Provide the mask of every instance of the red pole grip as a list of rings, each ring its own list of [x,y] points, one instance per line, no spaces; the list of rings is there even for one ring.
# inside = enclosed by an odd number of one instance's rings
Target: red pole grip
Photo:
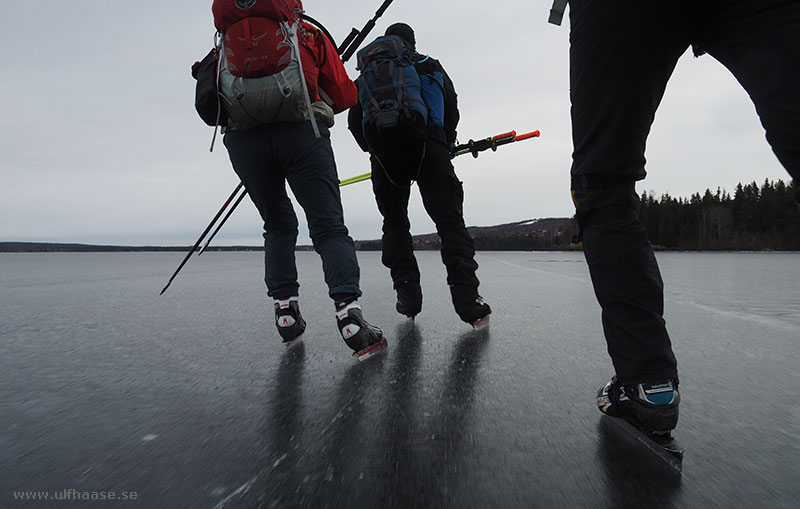
[[[514,137],[516,136],[516,132],[517,131],[513,130],[506,133],[496,135],[491,138],[494,141],[498,141],[498,140],[507,138]]]
[[[537,130],[517,136],[515,136],[515,141],[520,141],[531,138],[540,136],[540,130]]]

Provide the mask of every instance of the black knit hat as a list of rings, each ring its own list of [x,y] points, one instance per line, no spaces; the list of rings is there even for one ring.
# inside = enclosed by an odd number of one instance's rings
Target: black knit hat
[[[391,35],[395,35],[400,37],[406,41],[412,48],[415,48],[415,37],[413,29],[408,25],[404,23],[395,23],[387,28],[385,34],[387,36]]]

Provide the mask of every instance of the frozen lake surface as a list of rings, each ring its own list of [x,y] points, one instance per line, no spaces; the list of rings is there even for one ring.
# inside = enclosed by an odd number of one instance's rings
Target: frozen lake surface
[[[378,253],[360,252],[364,316],[383,328],[390,345],[384,353],[359,364],[339,337],[316,253],[300,252],[301,304],[308,326],[302,342],[288,351],[279,341],[265,294],[261,253],[209,253],[191,260],[163,297],[158,295],[183,253],[0,254],[0,507],[72,507],[61,498],[112,492],[136,499],[104,505],[118,507],[800,507],[800,253],[658,253],[666,288],[666,317],[679,363],[683,401],[677,435],[687,450],[680,477],[643,450],[621,440],[594,406],[594,391],[613,374],[586,266],[581,253],[479,252],[481,292],[494,309],[489,329],[474,332],[453,313],[438,252],[419,252],[424,298],[423,311],[413,323],[394,312],[394,293]]]

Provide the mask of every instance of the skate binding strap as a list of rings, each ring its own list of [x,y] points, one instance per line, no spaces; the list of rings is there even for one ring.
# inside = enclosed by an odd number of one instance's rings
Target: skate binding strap
[[[372,356],[380,351],[387,346],[387,341],[385,337],[382,337],[379,341],[359,351],[352,353],[360,362]]]

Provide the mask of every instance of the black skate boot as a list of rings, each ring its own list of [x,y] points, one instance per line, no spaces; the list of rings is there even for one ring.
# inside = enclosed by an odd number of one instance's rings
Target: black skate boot
[[[456,313],[465,322],[470,324],[476,329],[480,329],[488,325],[491,312],[490,306],[484,302],[482,298],[478,293],[477,288],[460,285],[450,285],[451,295]]]
[[[306,323],[299,310],[299,305],[297,297],[291,297],[286,299],[276,299],[274,303],[276,327],[285,344],[288,346],[295,342],[303,333],[306,327]]]
[[[620,386],[615,378],[599,389],[597,395],[597,404],[600,410],[608,416],[621,418],[654,440],[666,440],[671,438],[671,431],[676,427],[678,419],[680,398],[677,380],[669,379],[653,383],[642,383],[631,386]]]
[[[381,349],[387,346],[387,342],[380,328],[373,326],[364,320],[360,305],[354,301],[342,308],[337,310],[337,324],[340,332],[345,342],[350,348],[354,350],[354,355],[361,361],[371,356]]]
[[[396,308],[397,312],[406,316],[413,320],[417,314],[421,313],[422,307],[422,294],[419,282],[406,280],[395,284],[395,289],[397,293],[397,299]]]

